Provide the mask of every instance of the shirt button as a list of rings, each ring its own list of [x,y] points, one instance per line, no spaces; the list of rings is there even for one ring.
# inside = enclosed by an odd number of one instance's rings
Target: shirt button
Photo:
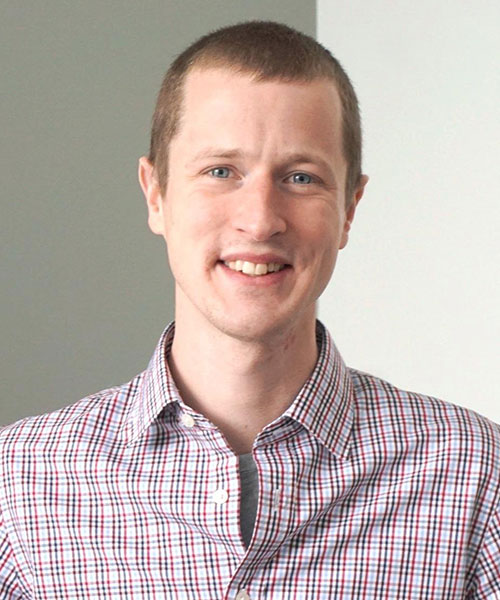
[[[195,425],[195,421],[193,417],[187,413],[183,413],[180,419],[181,423],[185,426],[189,428],[193,427]]]
[[[212,499],[214,503],[218,504],[222,504],[226,502],[228,499],[228,492],[224,489],[217,489],[212,495]]]
[[[251,600],[249,595],[246,591],[246,590],[243,589],[239,591],[235,597],[235,600]]]

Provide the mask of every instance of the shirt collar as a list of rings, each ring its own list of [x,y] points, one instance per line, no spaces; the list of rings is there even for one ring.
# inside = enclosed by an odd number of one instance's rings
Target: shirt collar
[[[124,425],[123,434],[125,441],[130,444],[140,438],[165,407],[172,403],[181,401],[180,396],[171,374],[167,360],[173,341],[176,323],[172,322],[167,326],[162,335],[146,370],[143,374],[131,404],[131,408]]]
[[[350,432],[354,421],[354,414],[352,398],[353,390],[348,371],[331,337],[325,327],[317,320],[316,327],[316,335],[319,352],[316,365],[312,373],[284,415],[300,423],[321,443],[332,452],[340,456],[344,455],[348,452]],[[165,407],[173,403],[183,404],[167,363],[174,336],[175,325],[172,321],[166,328],[161,337],[148,367],[140,378],[123,431],[125,441],[130,444],[140,438]]]
[[[301,424],[322,444],[333,453],[341,457],[346,457],[350,444],[350,435],[354,422],[353,385],[347,368],[328,331],[321,322],[316,321],[316,336],[319,353],[315,368],[287,411],[285,415]]]

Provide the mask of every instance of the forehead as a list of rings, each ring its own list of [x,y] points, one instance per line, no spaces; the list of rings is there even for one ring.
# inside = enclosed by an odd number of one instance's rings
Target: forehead
[[[338,148],[342,135],[342,112],[340,98],[335,85],[331,80],[324,78],[309,81],[257,80],[253,75],[220,68],[195,68],[187,76],[184,88],[182,112],[178,135],[190,144],[198,145],[203,138],[216,135],[222,143],[233,144],[233,136],[246,139],[249,145],[271,141],[279,147],[289,144],[325,146],[324,150],[331,153],[333,144]]]
[[[321,102],[334,107],[341,113],[341,103],[337,88],[333,80],[324,77],[307,80],[260,79],[258,75],[230,68],[216,67],[195,67],[187,73],[183,86],[182,103],[185,112],[217,98],[229,100],[239,95],[246,95],[251,91],[249,101],[253,95],[268,96],[278,95],[287,98],[302,96],[304,101],[309,101]]]

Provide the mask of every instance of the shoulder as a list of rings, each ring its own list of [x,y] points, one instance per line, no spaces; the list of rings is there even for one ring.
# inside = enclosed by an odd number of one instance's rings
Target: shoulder
[[[40,415],[28,417],[6,426],[0,427],[0,454],[1,464],[5,465],[5,460],[15,455],[20,456],[25,452],[42,454],[66,452],[70,446],[74,450],[87,444],[98,443],[103,444],[116,438],[128,413],[130,402],[137,390],[143,375],[141,373],[131,381],[123,385],[106,389],[82,399],[70,405],[55,411]]]
[[[500,443],[500,426],[487,418],[472,410],[435,397],[402,389],[382,379],[355,369],[350,368],[349,371],[353,385],[355,403],[360,410],[369,413],[375,412],[383,419],[391,419],[393,423],[424,428],[429,427],[459,432],[473,430],[491,437],[493,443]]]
[[[396,447],[414,447],[424,452],[432,448],[434,452],[440,452],[450,460],[467,460],[469,464],[488,471],[500,482],[500,426],[472,410],[431,396],[402,389],[378,377],[353,369],[349,369],[354,391],[353,395],[355,409],[359,426],[367,432],[382,437]]]

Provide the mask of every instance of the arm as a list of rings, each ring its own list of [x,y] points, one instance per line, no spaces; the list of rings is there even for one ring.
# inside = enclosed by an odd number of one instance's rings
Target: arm
[[[17,576],[12,549],[9,543],[2,515],[0,512],[0,598],[3,600],[22,600],[28,598],[23,591]]]
[[[486,533],[478,559],[476,571],[473,583],[473,592],[467,597],[471,600],[493,600],[500,599],[500,506],[493,515],[489,526]]]

